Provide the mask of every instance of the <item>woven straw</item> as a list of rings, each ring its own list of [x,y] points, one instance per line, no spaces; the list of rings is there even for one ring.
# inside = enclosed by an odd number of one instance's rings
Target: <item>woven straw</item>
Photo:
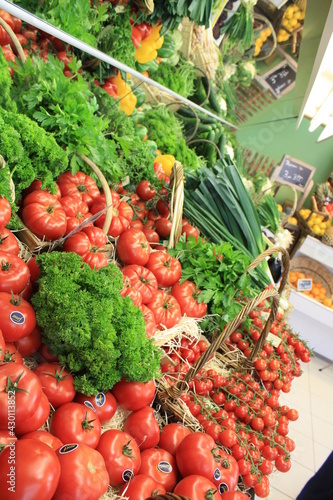
[[[295,188],[294,187],[281,184],[278,184],[275,189],[274,194],[275,197],[282,186],[284,187],[288,187],[292,190],[293,194],[293,205],[289,214],[282,218],[281,222],[281,226],[284,227],[287,223],[288,225],[289,218],[293,217],[296,211],[298,200],[297,192]]]
[[[173,166],[171,175],[170,180],[170,187],[172,192],[171,197],[170,210],[170,214],[172,222],[172,226],[170,235],[168,248],[174,248],[176,244],[179,240],[181,235],[182,227],[182,221],[184,198],[184,175],[182,163],[175,161]]]
[[[315,260],[307,257],[297,257],[292,259],[290,267],[290,272],[299,272],[303,273],[307,276],[312,276],[314,282],[319,282],[326,288],[327,292],[326,296],[330,298],[333,296],[333,277],[328,271],[326,267]],[[296,288],[291,285],[294,289]]]

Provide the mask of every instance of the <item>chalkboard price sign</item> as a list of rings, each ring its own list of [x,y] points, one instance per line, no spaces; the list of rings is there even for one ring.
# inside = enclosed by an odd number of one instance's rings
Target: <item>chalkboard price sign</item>
[[[274,96],[278,98],[291,90],[295,86],[296,78],[296,70],[292,67],[290,63],[284,60],[272,70],[261,76],[261,77],[274,95]]]
[[[287,155],[286,154],[283,158],[276,177],[277,182],[280,182],[284,184],[288,184],[293,186],[300,191],[305,191],[307,186],[314,174],[315,168],[305,163],[300,160],[293,158]]]

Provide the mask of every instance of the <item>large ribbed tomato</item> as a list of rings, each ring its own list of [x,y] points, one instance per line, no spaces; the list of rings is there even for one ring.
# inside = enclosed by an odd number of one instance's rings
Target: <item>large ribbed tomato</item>
[[[108,265],[106,253],[107,236],[105,234],[100,228],[90,226],[85,228],[81,231],[67,238],[63,246],[63,250],[67,252],[74,252],[81,256],[86,263],[93,269],[99,269]]]
[[[119,486],[129,481],[132,476],[138,473],[141,464],[140,449],[132,436],[125,432],[115,429],[108,430],[102,434],[100,441],[97,447],[97,451],[103,456],[109,476],[109,482],[111,486]]]
[[[120,406],[122,406],[125,410],[132,411],[138,410],[146,406],[151,404],[153,400],[155,395],[156,387],[154,380],[151,380],[147,382],[139,382],[129,381],[127,382],[125,378],[122,378],[121,381],[115,384],[112,389],[112,392],[117,401]]]
[[[7,253],[18,256],[20,250],[18,241],[14,235],[9,229],[4,228],[0,230],[0,250]]]
[[[172,257],[167,253],[160,251],[155,251],[150,254],[149,260],[146,266],[155,276],[160,287],[167,287],[171,286],[179,280],[181,276],[181,264],[177,259]]]
[[[134,212],[130,205],[124,201],[120,201],[119,195],[115,192],[111,191],[113,205],[112,208],[112,218],[108,234],[115,238],[117,237],[128,228],[133,218]],[[106,206],[106,202],[105,195],[101,195],[94,203],[91,208],[91,213],[95,214],[107,207]],[[105,221],[106,215],[104,212],[95,222],[95,226],[102,228]]]
[[[209,480],[205,477],[198,475],[191,475],[182,479],[177,485],[173,492],[176,495],[182,495],[180,496],[191,498],[191,500],[221,500],[221,496],[217,490],[215,485]]]
[[[42,187],[42,182],[36,178],[28,188],[24,190],[23,195],[25,197],[32,192],[38,190],[43,190]],[[54,194],[55,197],[59,200],[60,200],[62,195],[59,187],[57,183],[56,185],[55,183],[56,191]],[[44,191],[49,192],[48,190],[44,190]]]
[[[141,293],[142,297],[142,303],[146,304],[151,301],[154,297],[158,288],[158,284],[154,274],[144,267],[139,265],[128,265],[121,269],[123,275],[128,277],[130,281],[131,286],[137,289]]]
[[[140,500],[152,497],[158,495],[164,495],[166,492],[165,488],[151,477],[145,474],[137,474],[132,478],[130,482],[125,484],[120,490],[119,495],[130,498],[132,500]]]
[[[140,229],[134,228],[130,228],[120,234],[117,244],[117,252],[118,256],[123,263],[128,265],[135,264],[145,266],[149,260],[150,250],[150,246],[145,235]]]
[[[55,409],[64,404],[72,401],[76,395],[76,391],[74,387],[74,379],[70,372],[61,365],[57,363],[40,363],[34,370],[34,372],[42,383],[43,390],[48,398],[49,402]]]
[[[19,436],[38,430],[42,425],[44,425],[48,418],[50,413],[50,404],[48,398],[42,390],[41,399],[38,406],[36,410],[30,417],[26,417],[21,423],[16,423],[15,430],[16,434]]]
[[[47,240],[48,241],[54,241],[64,236],[67,226],[67,217],[60,203],[56,197],[44,191],[36,190],[29,194],[24,200],[23,205],[22,218],[24,223],[38,238]]]
[[[153,313],[155,318],[157,329],[169,329],[178,324],[181,318],[181,310],[180,306],[177,301],[174,297],[161,290],[158,290],[155,295],[152,301],[151,301],[146,305]]]
[[[60,202],[64,211],[65,211],[67,218],[67,224],[66,235],[75,229],[85,220],[91,216],[88,205],[82,200],[76,196],[70,196],[68,195],[61,198]]]
[[[56,455],[60,463],[61,469],[59,483],[55,494],[51,500],[77,499],[84,500],[98,500],[106,493],[109,482],[108,473],[103,458],[99,452],[83,444],[73,443],[66,444],[56,451]]]
[[[161,448],[150,448],[142,451],[141,454],[141,466],[139,472],[141,474],[146,474],[162,485],[167,491],[172,491],[176,485],[178,476],[178,472],[175,458],[167,451]]]
[[[9,202],[6,198],[2,197],[0,197],[0,229],[3,229],[8,223],[11,217],[11,206]]]
[[[197,290],[195,284],[186,279],[181,285],[179,281],[174,284],[171,291],[171,295],[175,297],[180,305],[181,309],[182,315],[186,315],[193,318],[201,318],[206,314],[207,310],[207,304],[202,302],[200,303],[198,302],[198,298],[200,294],[200,290]]]
[[[40,403],[42,395],[42,387],[40,382],[36,375],[24,365],[13,363],[8,363],[0,367],[0,429],[9,429],[14,426],[19,426],[24,423],[25,419],[30,418],[36,411]]]
[[[36,317],[34,309],[27,301],[21,298],[21,296],[5,292],[0,292],[0,328],[2,331],[3,336],[6,342],[13,342],[23,337],[31,334],[36,325]]]
[[[150,338],[154,336],[156,331],[156,323],[155,319],[154,314],[146,305],[142,304],[140,307],[142,311],[145,322],[145,330],[147,334],[147,337]]]
[[[82,172],[78,172],[73,176],[71,172],[67,172],[60,175],[58,179],[58,184],[61,191],[62,197],[69,195],[70,196],[75,196],[81,199],[90,207],[95,199],[99,197],[100,192],[95,182],[91,177],[87,175]]]
[[[17,294],[21,293],[26,287],[28,283],[30,276],[30,271],[27,265],[20,257],[4,252],[0,251],[0,292],[8,292],[12,293]]]
[[[16,442],[14,447],[8,446],[0,455],[0,482],[1,500],[22,499],[26,498],[42,500],[48,500],[52,499],[57,487],[60,475],[60,465],[55,453],[50,446],[37,440],[31,439],[24,439]]]

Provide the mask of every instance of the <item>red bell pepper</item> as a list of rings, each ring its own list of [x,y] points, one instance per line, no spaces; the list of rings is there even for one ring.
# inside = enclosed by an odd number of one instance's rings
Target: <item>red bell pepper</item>
[[[137,29],[137,25],[133,25],[132,27],[132,31],[131,38],[133,44],[137,49],[141,44],[142,40],[142,36],[140,31]]]

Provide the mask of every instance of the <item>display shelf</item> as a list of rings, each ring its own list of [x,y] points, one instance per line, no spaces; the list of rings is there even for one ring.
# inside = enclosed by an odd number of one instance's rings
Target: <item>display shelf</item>
[[[317,353],[333,361],[333,310],[323,305],[299,292],[292,289],[289,300],[294,307],[289,319],[290,325],[295,331],[300,333],[302,337],[308,342],[310,347]],[[325,266],[327,268],[327,272],[333,275],[333,248],[323,244],[317,239],[310,236],[307,236],[302,244],[295,253],[294,257],[308,257],[313,259]]]
[[[333,248],[323,244],[317,239],[310,236],[307,236],[302,244],[295,253],[294,257],[300,257],[302,256],[309,257],[319,262],[327,268],[329,272],[333,275]]]
[[[328,359],[333,361],[333,310],[319,303],[296,290],[292,290],[290,296],[289,301],[293,304],[294,308],[289,317],[289,323],[293,330],[300,335],[316,353]]]

